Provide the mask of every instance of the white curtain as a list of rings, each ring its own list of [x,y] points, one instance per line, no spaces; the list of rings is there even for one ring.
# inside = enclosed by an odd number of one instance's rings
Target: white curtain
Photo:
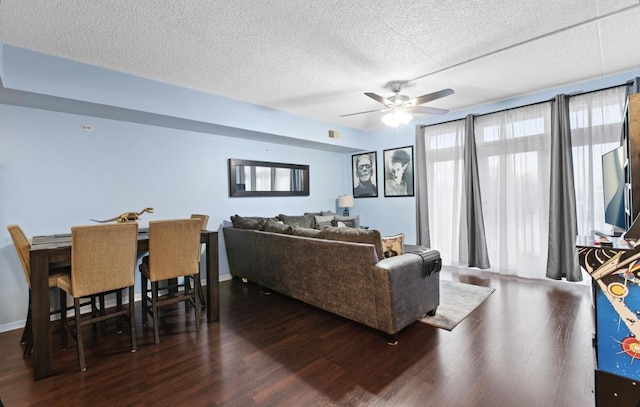
[[[550,103],[538,104],[477,117],[475,123],[479,178],[482,192],[485,229],[491,269],[496,272],[532,278],[545,278],[547,257],[549,198],[550,136]]]
[[[428,213],[430,240],[432,246],[439,251],[444,265],[467,265],[467,245],[464,190],[464,162],[465,120],[458,120],[424,128],[424,159],[422,164],[426,166],[428,197]]]
[[[604,220],[604,205],[601,158],[603,154],[621,145],[622,127],[624,118],[626,98],[626,86],[613,88],[571,97],[570,102],[570,117],[577,210],[578,235],[591,235],[593,230],[607,232],[611,230],[611,225],[607,225]]]

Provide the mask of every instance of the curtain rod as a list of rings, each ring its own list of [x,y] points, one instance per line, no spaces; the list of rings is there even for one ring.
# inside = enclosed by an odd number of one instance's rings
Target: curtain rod
[[[550,99],[531,103],[514,107],[508,108],[503,109],[481,114],[474,114],[474,117],[480,117],[486,115],[507,111],[508,110],[522,108],[532,106],[539,104],[548,102],[552,102],[555,100],[555,96]],[[635,84],[636,79],[632,79],[622,84],[616,85],[584,92],[578,92],[569,94],[570,97],[582,95],[615,88],[622,86],[631,86]],[[421,129],[435,125],[445,124],[450,123],[461,120],[464,120],[464,118],[454,119],[442,122],[426,125],[420,125],[419,128]]]

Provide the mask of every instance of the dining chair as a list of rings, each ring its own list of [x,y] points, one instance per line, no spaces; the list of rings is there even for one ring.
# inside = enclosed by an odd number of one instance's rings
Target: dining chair
[[[199,219],[201,222],[201,231],[206,230],[208,225],[209,215],[203,214],[192,214],[190,219]],[[202,308],[206,306],[206,302],[202,287],[200,284],[199,289],[199,296]],[[190,276],[189,278],[185,279],[185,285],[189,286],[191,278]],[[199,272],[197,276],[195,274],[193,278],[201,276]],[[200,265],[197,269],[200,270]]]
[[[23,358],[31,354],[33,347],[32,314],[31,303],[31,279],[29,254],[31,247],[31,243],[22,229],[17,224],[12,224],[6,227],[11,237],[21,263],[29,291],[29,295],[27,316],[20,343],[24,345],[23,354]],[[50,268],[49,279],[49,288],[57,291],[59,295],[63,295],[57,289],[57,279],[64,275],[68,275],[70,271],[70,267],[64,263]],[[53,315],[59,313],[61,309],[56,309],[49,314]]]
[[[86,371],[82,327],[122,316],[127,318],[130,329],[131,352],[136,352],[135,317],[134,299],[135,269],[137,261],[137,251],[138,223],[127,223],[81,226],[71,227],[71,274],[58,277],[57,286],[73,298],[75,313],[75,325],[68,324],[66,313],[62,315],[61,322],[65,330],[63,334],[66,338],[67,332],[77,341],[78,361],[81,371]],[[123,290],[128,288],[128,306],[124,309],[119,306],[114,310],[103,310],[98,314],[83,316],[80,312],[80,299],[106,293]],[[66,306],[66,295],[61,298],[61,306]]]
[[[184,301],[189,301],[194,308],[196,331],[199,331],[200,308],[194,305],[199,301],[200,278],[194,278],[194,288],[189,288],[185,285],[183,290],[171,290],[166,294],[160,295],[159,282],[167,280],[177,280],[180,276],[186,279],[199,273],[200,241],[201,219],[178,219],[174,220],[149,221],[149,256],[140,265],[142,296],[142,311],[143,325],[147,325],[148,315],[153,317],[155,344],[159,343],[159,326],[158,309],[167,305],[178,303]],[[149,296],[148,285],[150,281],[151,292]]]

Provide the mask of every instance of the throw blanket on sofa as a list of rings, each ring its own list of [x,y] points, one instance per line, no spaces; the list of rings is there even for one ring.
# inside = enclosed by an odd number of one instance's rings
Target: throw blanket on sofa
[[[405,252],[419,255],[422,259],[422,272],[423,278],[425,278],[433,273],[438,272],[441,270],[442,261],[441,260],[439,251],[433,249],[427,248],[418,248],[411,251]]]

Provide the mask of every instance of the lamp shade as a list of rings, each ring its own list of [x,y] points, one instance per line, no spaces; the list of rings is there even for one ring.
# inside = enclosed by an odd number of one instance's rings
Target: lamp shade
[[[354,199],[353,195],[340,195],[338,198],[338,207],[346,208],[353,207],[354,203]]]

